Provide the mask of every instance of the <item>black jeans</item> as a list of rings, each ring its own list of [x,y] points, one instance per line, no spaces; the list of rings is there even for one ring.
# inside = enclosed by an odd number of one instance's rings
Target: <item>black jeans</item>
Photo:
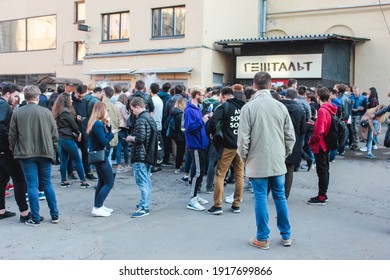
[[[184,141],[179,141],[175,140],[176,146],[177,146],[177,150],[175,162],[175,169],[180,169],[180,168],[182,165],[186,147],[186,142]]]
[[[158,140],[158,147],[159,145],[158,156],[157,163],[160,164],[163,162],[164,156],[164,150],[165,146],[164,141],[162,134],[162,130],[158,130],[157,132]]]
[[[192,165],[195,170],[194,174],[193,175],[191,171],[191,182],[192,180],[190,196],[192,198],[197,196],[197,194],[201,187],[205,170],[206,160],[206,151],[204,150],[190,150],[190,151],[192,158]]]
[[[0,153],[0,210],[5,209],[5,192],[6,186],[11,177],[14,185],[14,190],[15,200],[19,208],[20,212],[28,210],[28,205],[26,201],[26,194],[27,188],[24,175],[20,164],[18,160],[14,159],[11,152],[7,152],[3,153]]]
[[[80,147],[82,158],[82,162],[85,174],[87,175],[87,174],[91,173],[91,169],[88,160],[88,142],[84,140],[80,141],[82,142],[77,142],[79,149]]]
[[[163,159],[163,163],[165,163],[169,162],[170,156],[172,151],[171,142],[171,138],[166,137],[166,129],[163,128],[161,132],[162,136],[164,151]]]
[[[319,196],[325,196],[327,193],[329,182],[330,175],[329,172],[329,152],[324,152],[320,147],[320,150],[318,154],[314,154],[316,163],[316,170],[318,178],[318,186],[319,190],[318,193]]]

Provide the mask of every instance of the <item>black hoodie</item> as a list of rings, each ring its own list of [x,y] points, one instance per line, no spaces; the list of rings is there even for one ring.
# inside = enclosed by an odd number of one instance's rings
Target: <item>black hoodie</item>
[[[292,154],[287,157],[285,162],[288,166],[292,164],[297,165],[300,163],[302,156],[302,138],[305,133],[306,129],[305,113],[304,112],[296,101],[287,99],[282,99],[284,100],[279,101],[286,106],[293,124],[295,135],[296,140],[293,149]]]
[[[237,149],[237,145],[238,129],[241,109],[246,102],[240,100],[236,98],[231,98],[221,105],[214,113],[210,121],[210,134],[214,135],[220,123],[222,126],[223,138],[223,142],[222,144],[223,148],[233,149]]]

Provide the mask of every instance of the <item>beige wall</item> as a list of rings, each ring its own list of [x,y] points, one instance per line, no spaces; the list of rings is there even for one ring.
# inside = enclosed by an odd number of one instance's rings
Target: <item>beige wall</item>
[[[45,0],[38,0],[34,1],[24,0],[15,1],[9,0],[2,0],[0,3],[2,13],[1,20],[10,20],[47,15],[57,15],[57,48],[53,50],[45,50],[22,52],[0,54],[0,61],[8,62],[8,68],[0,72],[2,74],[10,74],[14,75],[23,74],[52,73],[56,73],[58,77],[80,77],[82,74],[82,66],[73,64],[74,53],[73,42],[82,39],[83,35],[81,31],[77,31],[77,26],[73,24],[74,20],[74,2],[67,0],[57,0],[55,5],[51,5]],[[19,7],[15,10],[15,4]]]
[[[387,104],[388,100],[387,95],[390,90],[390,36],[383,17],[382,11],[378,5],[378,1],[351,0],[329,1],[301,1],[297,0],[289,1],[287,6],[283,0],[275,0],[273,1],[268,1],[268,12],[267,23],[268,35],[285,35],[324,34],[330,33],[346,35],[358,37],[369,38],[370,41],[363,43],[358,43],[356,46],[355,65],[351,64],[351,82],[359,86],[361,91],[366,91],[372,86],[376,87],[380,96],[380,101]],[[390,24],[390,2],[382,6],[384,15]]]

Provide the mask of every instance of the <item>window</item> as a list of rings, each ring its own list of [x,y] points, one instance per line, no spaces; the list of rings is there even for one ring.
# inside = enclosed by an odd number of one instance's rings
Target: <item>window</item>
[[[76,19],[75,22],[78,23],[84,23],[85,21],[85,2],[83,1],[78,1],[80,2],[75,2]]]
[[[11,52],[26,51],[26,19],[16,20],[10,21],[0,22],[0,52]]]
[[[75,42],[75,62],[78,63],[82,63],[84,59],[85,53],[85,44],[82,42]]]
[[[0,53],[11,52],[28,51],[50,49],[56,49],[56,16],[42,16],[44,17],[39,17],[8,21],[0,22]]]
[[[27,19],[27,50],[56,49],[56,16],[47,16],[43,17],[31,18]]]
[[[175,7],[155,9],[152,10],[152,27],[153,25],[152,36],[154,38],[166,37],[185,36],[185,6],[178,6],[180,7]]]
[[[223,81],[224,75],[222,74],[217,73],[213,73],[213,84],[217,86],[221,86],[223,85]]]
[[[123,12],[119,13],[105,14],[103,16],[103,41],[109,41],[128,40],[129,38],[129,12]]]

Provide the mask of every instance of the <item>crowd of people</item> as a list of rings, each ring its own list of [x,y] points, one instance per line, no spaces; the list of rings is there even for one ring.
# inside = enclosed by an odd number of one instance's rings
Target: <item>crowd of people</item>
[[[237,84],[226,87],[209,87],[193,86],[187,90],[181,83],[174,86],[167,82],[160,87],[156,82],[146,86],[143,80],[137,80],[132,92],[117,85],[91,88],[81,84],[72,92],[66,92],[64,87],[60,85],[47,98],[48,86],[44,84],[38,86],[28,85],[21,90],[16,84],[1,83],[0,115],[0,220],[17,214],[6,210],[5,199],[12,188],[20,213],[20,221],[31,226],[39,226],[43,219],[39,210],[39,200],[47,199],[52,223],[59,223],[60,217],[51,176],[52,163],[60,165],[61,187],[68,188],[77,173],[81,188],[91,187],[87,180],[96,180],[94,204],[91,213],[95,217],[109,217],[115,209],[107,207],[104,203],[115,183],[115,174],[133,171],[135,182],[141,192],[137,210],[130,215],[136,219],[150,214],[152,181],[151,174],[160,172],[163,167],[173,167],[174,172],[192,187],[186,208],[203,212],[208,201],[198,195],[204,185],[205,193],[213,193],[213,202],[207,213],[213,215],[223,214],[223,200],[231,204],[230,211],[239,214],[244,187],[251,189],[254,195],[257,231],[256,237],[250,240],[251,245],[261,249],[269,249],[269,238],[267,199],[271,192],[277,211],[277,223],[284,247],[292,245],[287,200],[291,194],[294,173],[300,169],[310,170],[315,167],[318,177],[318,194],[307,201],[312,205],[326,205],[328,200],[329,164],[335,161],[336,155],[345,156],[345,148],[367,152],[367,158],[373,159],[378,142],[377,136],[390,108],[379,103],[378,95],[374,87],[361,94],[358,87],[338,83],[331,89],[320,85],[315,88],[299,85],[297,79],[290,79],[287,85],[277,86],[272,84],[270,74],[261,71],[254,76],[253,86]],[[330,130],[333,115],[345,124],[342,140],[336,150],[329,150],[325,139]],[[235,184],[234,193],[225,196],[223,187],[230,183]],[[20,96],[22,92],[25,100],[21,103]]]

